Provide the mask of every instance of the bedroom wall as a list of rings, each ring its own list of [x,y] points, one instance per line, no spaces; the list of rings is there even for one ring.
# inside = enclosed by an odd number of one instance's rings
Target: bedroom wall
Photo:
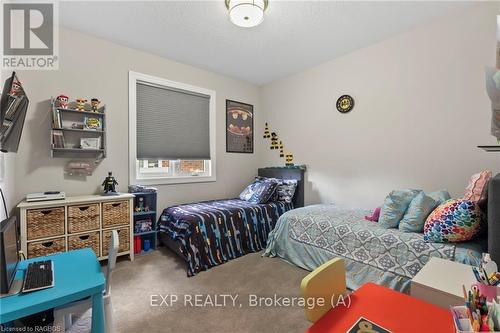
[[[15,198],[14,184],[15,176],[15,156],[11,153],[7,153],[7,154],[0,152],[0,187],[3,191],[6,203],[7,209],[10,215],[16,203]],[[3,220],[6,216],[4,207],[2,202],[0,198],[0,220]]]
[[[27,193],[48,190],[63,190],[69,195],[78,195],[96,193],[101,189],[100,185],[109,170],[113,172],[119,183],[118,191],[127,191],[128,179],[128,71],[131,70],[210,89],[216,91],[217,111],[217,182],[157,186],[159,190],[159,208],[178,203],[236,196],[255,174],[259,164],[255,154],[229,154],[225,152],[225,98],[253,104],[257,120],[260,116],[259,89],[252,85],[220,75],[178,63],[156,56],[115,44],[65,28],[60,28],[60,66],[58,71],[19,71],[19,76],[30,99],[31,104],[28,114],[19,152],[16,158],[15,193],[13,199],[16,203],[23,199]],[[78,97],[99,97],[107,106],[107,135],[108,155],[92,176],[79,178],[65,175],[63,170],[68,159],[50,158],[50,127],[49,98],[64,93],[72,99]]]
[[[266,115],[260,118],[261,129],[266,120],[284,141],[285,149],[294,153],[296,163],[307,165],[306,203],[335,203],[346,206],[372,208],[382,203],[387,193],[393,189],[411,187],[430,191],[446,188],[455,196],[461,195],[471,174],[483,169],[500,171],[500,154],[486,153],[475,146],[496,143],[490,133],[490,103],[485,91],[484,66],[495,64],[497,2],[484,3],[441,19],[292,76],[262,87],[261,102]],[[269,143],[257,134],[257,144],[261,146],[262,160],[270,165],[283,163],[276,152],[269,150]],[[336,99],[343,94],[353,95],[356,105],[350,114],[340,114],[335,107]]]

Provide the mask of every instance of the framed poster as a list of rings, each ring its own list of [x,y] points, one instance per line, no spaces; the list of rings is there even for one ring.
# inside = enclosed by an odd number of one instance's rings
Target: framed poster
[[[226,100],[226,152],[239,153],[253,153],[254,135],[253,105],[230,100]]]

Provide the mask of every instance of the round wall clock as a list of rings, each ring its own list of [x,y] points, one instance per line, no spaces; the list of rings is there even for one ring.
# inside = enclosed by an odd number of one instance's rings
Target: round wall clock
[[[353,109],[354,105],[354,99],[349,95],[342,95],[342,96],[338,98],[336,105],[337,110],[342,113],[347,113],[351,111]]]

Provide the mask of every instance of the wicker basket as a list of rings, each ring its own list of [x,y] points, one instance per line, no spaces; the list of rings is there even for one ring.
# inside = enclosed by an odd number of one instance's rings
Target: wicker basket
[[[68,250],[73,250],[87,248],[91,248],[99,258],[100,254],[100,234],[97,230],[97,232],[88,233],[88,234],[73,235],[68,237]]]
[[[37,241],[28,243],[28,258],[43,256],[59,252],[63,252],[66,251],[65,240],[64,236],[63,238],[58,238],[49,240],[41,241]]]
[[[57,207],[53,208],[30,210],[27,211],[27,236],[28,240],[50,237],[55,236],[64,235],[65,231],[65,211],[64,207]]]
[[[121,228],[113,229],[118,231],[119,241],[119,246],[118,253],[121,253],[129,250],[130,248],[130,241],[129,228],[127,227],[123,227],[125,228]],[[103,230],[102,255],[104,256],[108,255],[109,246],[111,238],[112,229],[108,230]]]
[[[112,226],[129,224],[130,222],[129,201],[117,201],[113,202],[102,202],[102,218],[103,228]]]
[[[99,218],[100,214],[99,209],[99,204],[86,204],[88,205],[68,206],[68,232],[71,233],[94,230],[99,229]]]

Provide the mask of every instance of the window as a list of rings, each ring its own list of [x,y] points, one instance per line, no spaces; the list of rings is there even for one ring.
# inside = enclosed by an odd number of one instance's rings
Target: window
[[[205,89],[133,72],[129,72],[129,128],[130,148],[130,183],[135,184],[164,184],[215,181],[215,92]]]

